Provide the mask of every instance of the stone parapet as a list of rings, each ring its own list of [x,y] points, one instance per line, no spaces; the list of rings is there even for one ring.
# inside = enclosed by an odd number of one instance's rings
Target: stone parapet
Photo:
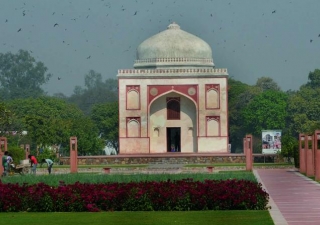
[[[224,76],[228,76],[228,72],[226,68],[168,68],[164,69],[122,69],[118,70],[118,77],[129,76],[137,76],[141,75],[146,76],[172,76],[176,75],[181,77],[182,76],[187,76],[189,77],[193,75],[197,76],[201,75],[202,76],[208,76],[212,75],[219,76],[217,75]]]
[[[168,67],[214,67],[213,59],[197,58],[153,58],[149,59],[144,59],[136,60],[134,66],[134,68],[148,68],[153,67],[151,68]]]

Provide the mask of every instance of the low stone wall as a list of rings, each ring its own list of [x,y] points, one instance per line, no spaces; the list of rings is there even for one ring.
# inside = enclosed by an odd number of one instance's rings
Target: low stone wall
[[[245,154],[178,154],[169,154],[145,155],[129,155],[91,156],[78,156],[78,165],[92,165],[125,164],[202,164],[225,163],[245,163]],[[278,155],[271,155],[253,154],[254,162],[273,162],[278,163],[282,162]],[[66,165],[70,165],[70,157],[61,157],[60,160],[61,164]]]

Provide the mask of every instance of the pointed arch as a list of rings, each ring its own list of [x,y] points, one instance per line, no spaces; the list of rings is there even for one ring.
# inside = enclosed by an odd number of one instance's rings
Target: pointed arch
[[[187,98],[193,102],[196,108],[197,109],[198,109],[198,105],[196,101],[194,99],[187,95],[181,92],[175,90],[172,90],[168,91],[156,96],[154,99],[153,98],[151,102],[150,100],[148,107],[150,111],[150,108],[151,104],[159,98],[170,93],[175,93]]]
[[[206,108],[209,109],[216,109],[220,108],[220,85],[218,84],[209,84],[211,85],[206,85]]]
[[[180,93],[174,91],[170,91],[158,98],[157,97],[155,101],[151,101],[151,105],[149,107],[149,115],[148,119],[150,136],[150,151],[155,153],[158,152],[165,152],[168,150],[163,148],[163,144],[165,143],[167,147],[169,146],[174,139],[167,129],[175,128],[180,129],[180,136],[181,146],[178,148],[183,152],[197,152],[197,139],[198,117],[197,106],[194,101],[186,96]],[[177,119],[173,120],[167,119],[168,113],[168,108],[167,104],[171,102],[180,103],[180,118],[178,121]],[[158,137],[153,137],[153,132],[155,128],[159,128]]]
[[[134,117],[130,118],[127,118],[127,137],[139,137],[141,136],[140,127],[141,126],[140,123],[140,118]]]
[[[169,97],[166,99],[167,105],[167,120],[180,120],[180,97]]]
[[[130,85],[132,86],[127,86],[127,90],[126,107],[128,110],[136,110],[140,109],[140,86],[134,85]]]
[[[220,136],[220,118],[218,117],[213,117],[209,116],[208,118],[207,116],[207,121],[206,125],[207,124],[206,128],[207,134],[206,136]]]

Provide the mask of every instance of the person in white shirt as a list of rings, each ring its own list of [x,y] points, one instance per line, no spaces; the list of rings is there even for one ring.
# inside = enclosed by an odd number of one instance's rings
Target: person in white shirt
[[[47,163],[48,173],[51,174],[51,170],[53,165],[53,161],[50,159],[42,159],[41,163],[41,167],[43,163]]]

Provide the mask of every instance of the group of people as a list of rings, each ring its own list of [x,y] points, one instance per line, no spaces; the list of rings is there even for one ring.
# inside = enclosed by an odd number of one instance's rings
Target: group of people
[[[2,159],[3,172],[2,176],[6,176],[9,174],[10,170],[10,165],[13,164],[13,159],[11,154],[7,151],[5,151],[3,156]],[[38,163],[37,158],[33,155],[28,155],[29,161],[30,159],[31,168],[31,172],[36,175],[36,171]],[[51,174],[51,172],[53,165],[53,161],[50,159],[42,159],[41,162],[41,167],[43,163],[46,163],[47,165],[48,173]]]
[[[38,163],[36,157],[32,155],[28,155],[29,161],[30,159],[31,167],[31,172],[34,174],[36,174],[36,171]],[[42,159],[41,162],[41,167],[43,163],[46,163],[47,165],[48,173],[51,174],[51,172],[53,165],[53,161],[50,159]]]
[[[4,171],[2,175],[3,176],[7,176],[10,170],[10,166],[13,162],[13,159],[11,154],[7,151],[5,151],[3,156],[2,159],[2,163]]]

